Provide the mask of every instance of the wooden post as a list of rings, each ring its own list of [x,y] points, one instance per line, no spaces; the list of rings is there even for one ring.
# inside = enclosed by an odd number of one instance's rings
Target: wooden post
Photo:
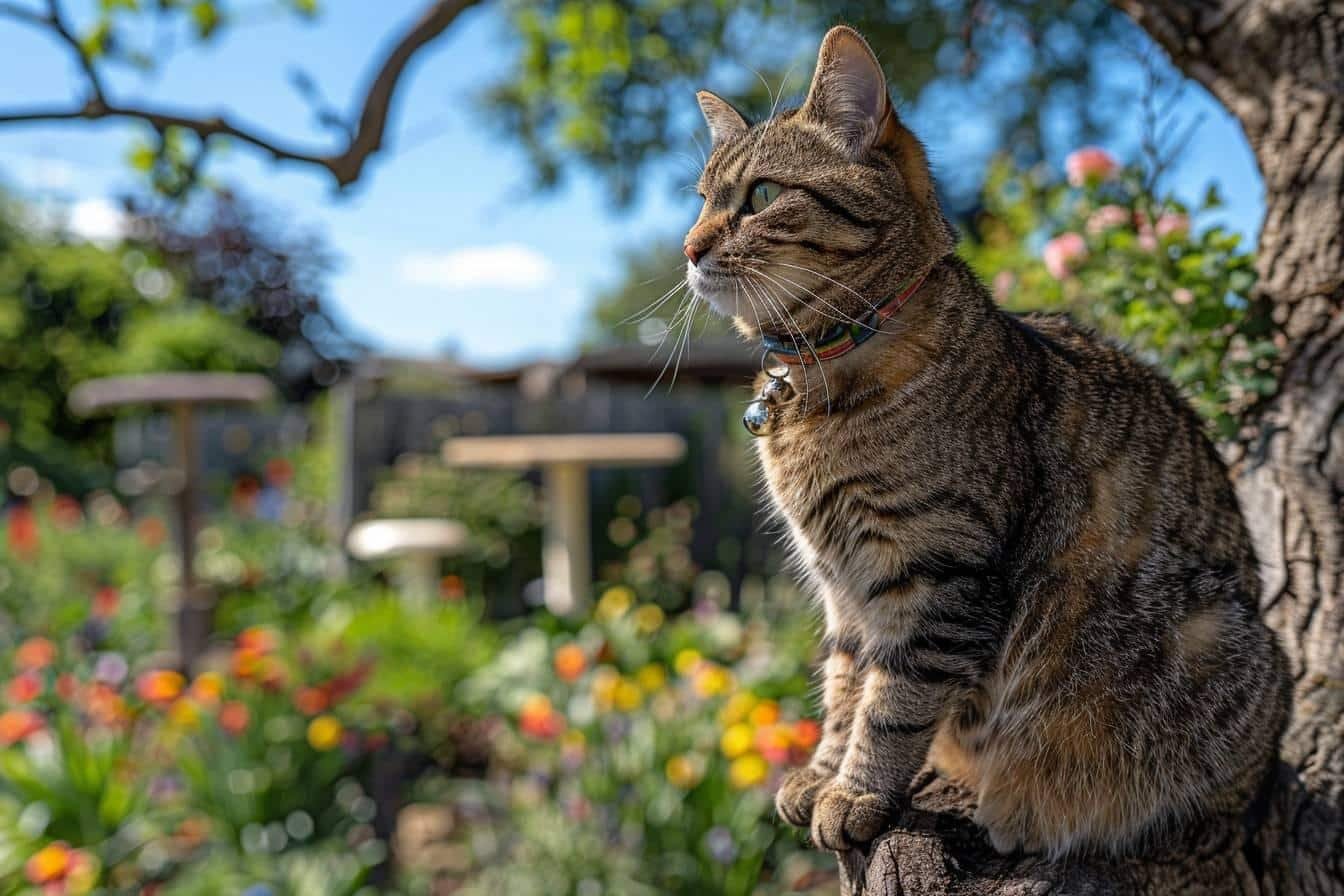
[[[546,606],[556,615],[566,615],[578,612],[587,605],[591,584],[591,560],[589,538],[588,465],[577,462],[564,462],[546,465],[543,471],[546,521],[543,550],[544,596]]]
[[[176,625],[176,647],[180,666],[190,671],[207,648],[212,628],[213,603],[206,589],[197,581],[194,568],[196,538],[199,521],[198,515],[199,463],[193,409],[191,402],[177,402],[172,405],[176,463],[182,475],[180,488],[175,498],[176,522],[175,533],[181,566]]]

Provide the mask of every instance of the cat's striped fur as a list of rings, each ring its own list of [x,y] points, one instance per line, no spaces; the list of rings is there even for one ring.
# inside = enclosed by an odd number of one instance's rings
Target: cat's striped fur
[[[757,441],[769,491],[825,609],[824,735],[810,766],[788,777],[777,796],[780,814],[826,848],[845,849],[877,835],[927,758],[978,793],[978,819],[999,849],[1123,851],[1181,817],[1242,810],[1270,762],[1286,713],[1287,675],[1282,654],[1258,615],[1256,561],[1225,470],[1195,415],[1162,377],[1060,317],[1015,318],[1000,311],[972,272],[952,254],[954,236],[938,207],[924,152],[892,111],[877,61],[857,33],[839,27],[827,35],[806,103],[754,126],[712,93],[699,95],[715,141],[700,183],[706,206],[687,239],[691,285],[754,339],[764,332],[804,344],[838,318],[854,318],[910,277],[929,271],[923,286],[877,337],[835,361],[790,371],[798,397],[782,407],[772,435]],[[783,186],[777,200],[753,215],[743,204],[751,187],[763,178]]]

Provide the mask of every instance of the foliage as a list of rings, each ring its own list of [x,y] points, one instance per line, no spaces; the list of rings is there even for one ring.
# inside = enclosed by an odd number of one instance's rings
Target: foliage
[[[74,495],[111,483],[111,418],[80,419],[67,407],[68,392],[79,382],[99,376],[172,370],[259,371],[269,374],[289,397],[308,397],[333,381],[341,362],[355,351],[324,313],[319,298],[330,259],[313,236],[293,237],[267,227],[256,207],[230,196],[206,204],[210,225],[197,230],[187,219],[141,208],[131,228],[133,241],[110,247],[70,241],[25,222],[22,206],[0,201],[0,346],[0,469],[25,468]]]
[[[486,102],[492,121],[529,152],[539,185],[553,184],[569,167],[588,167],[606,180],[616,201],[626,204],[638,195],[653,161],[675,150],[699,158],[686,134],[701,131],[692,95],[703,86],[741,99],[749,117],[764,118],[774,104],[773,86],[786,96],[804,93],[821,32],[835,21],[835,5],[807,0],[762,0],[745,4],[726,0],[674,3],[663,0],[545,0],[515,0],[506,6],[518,40],[509,74],[489,91]],[[960,157],[947,184],[960,208],[974,197],[979,180],[969,173],[982,171],[986,147],[1006,147],[1023,164],[1043,158],[1062,121],[1075,128],[1074,139],[1092,138],[1115,124],[1103,114],[1126,91],[1102,73],[1131,31],[1120,15],[1101,3],[1026,2],[1017,0],[889,3],[884,0],[845,4],[843,21],[858,28],[872,43],[898,95],[927,111],[934,126],[951,129],[974,119],[985,140],[959,142]]]
[[[185,295],[197,297],[221,314],[277,347],[280,354],[264,363],[286,400],[308,400],[333,383],[344,366],[361,352],[361,346],[345,334],[324,303],[327,279],[337,262],[319,234],[286,225],[283,215],[235,190],[221,189],[199,195],[186,207],[142,197],[129,202],[134,247],[174,275]]]
[[[1152,188],[1150,172],[1138,166],[1123,169],[1103,165],[1104,173],[1072,176],[1068,182],[1043,166],[1019,173],[1003,161],[990,172],[983,211],[962,253],[990,280],[997,297],[1010,308],[1066,311],[1106,334],[1123,340],[1140,358],[1162,368],[1210,421],[1219,438],[1234,435],[1239,415],[1253,400],[1274,390],[1273,363],[1278,351],[1269,334],[1269,322],[1250,305],[1255,276],[1252,253],[1241,247],[1240,237],[1217,225],[1201,225],[1221,204],[1213,186],[1195,208]]]

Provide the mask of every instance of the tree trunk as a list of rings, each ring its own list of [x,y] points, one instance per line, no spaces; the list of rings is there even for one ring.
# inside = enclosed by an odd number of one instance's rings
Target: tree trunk
[[[866,853],[843,856],[844,892],[853,896],[919,896],[923,894],[1218,894],[1344,894],[1344,532],[1344,3],[1334,0],[1113,0],[1166,50],[1177,66],[1212,92],[1241,122],[1264,178],[1266,210],[1258,252],[1257,314],[1265,314],[1282,351],[1278,393],[1248,415],[1240,443],[1230,447],[1238,489],[1262,565],[1264,610],[1291,660],[1295,683],[1294,714],[1282,744],[1281,761],[1253,818],[1254,830],[1199,827],[1158,853],[1123,861],[1077,860],[1052,865],[1036,857],[999,857],[968,819],[969,798],[928,775],[911,808]]]

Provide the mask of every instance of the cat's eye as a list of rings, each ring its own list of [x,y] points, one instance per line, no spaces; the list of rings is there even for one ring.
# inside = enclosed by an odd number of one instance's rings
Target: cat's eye
[[[752,187],[746,203],[749,212],[753,214],[761,212],[775,200],[783,189],[778,183],[763,180],[755,183]]]

